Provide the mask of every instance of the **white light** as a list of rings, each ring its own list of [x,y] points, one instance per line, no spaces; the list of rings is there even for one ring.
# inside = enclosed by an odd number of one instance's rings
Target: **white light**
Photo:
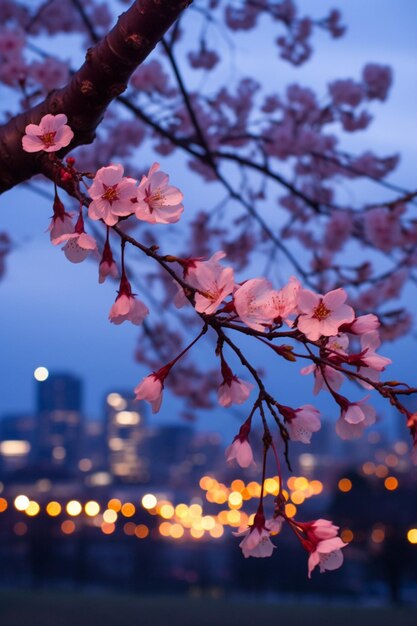
[[[66,451],[64,447],[60,446],[57,446],[52,449],[52,457],[56,460],[60,460],[58,461],[65,459],[66,455]]]
[[[19,440],[8,440],[0,442],[0,454],[4,456],[14,456],[25,455],[29,453],[31,447],[29,441]]]
[[[142,498],[141,503],[142,501],[142,506],[146,509],[150,509],[155,507],[157,503],[157,498],[152,494],[145,494]]]
[[[127,403],[126,400],[118,393],[114,392],[107,395],[107,402],[111,407],[117,411],[123,410],[127,407]]]
[[[137,425],[140,421],[140,416],[138,412],[132,411],[127,411],[123,410],[116,414],[116,421],[119,425],[126,426]]]
[[[300,455],[299,460],[301,466],[306,470],[314,468],[316,464],[316,461],[315,456],[309,453],[304,453]]]
[[[107,472],[97,472],[87,477],[86,483],[93,486],[105,486],[111,484],[112,480],[112,476]]]
[[[29,505],[29,499],[27,496],[23,495],[19,495],[14,499],[14,504],[15,508],[19,511],[24,511]]]
[[[42,382],[46,380],[49,376],[49,372],[47,368],[42,366],[38,367],[34,370],[34,377],[38,382]]]
[[[109,448],[114,451],[119,451],[123,450],[126,444],[126,440],[120,439],[122,438],[113,437],[108,440],[108,442]]]

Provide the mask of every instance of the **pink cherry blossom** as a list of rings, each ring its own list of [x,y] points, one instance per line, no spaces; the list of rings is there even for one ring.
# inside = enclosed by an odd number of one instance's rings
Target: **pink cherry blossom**
[[[239,545],[245,558],[252,557],[259,558],[263,558],[271,556],[275,547],[270,538],[270,531],[265,527],[258,527],[254,526],[238,533],[232,533],[236,536],[246,535]]]
[[[352,409],[349,416],[350,421],[346,420],[346,412],[342,411],[341,415],[336,423],[336,432],[341,439],[346,440],[355,439],[361,437],[366,427],[367,427],[375,423],[376,419],[376,412],[374,408],[366,404],[360,405],[360,402],[364,402],[367,398],[355,404],[360,406]],[[361,418],[364,417],[358,421],[351,421],[360,418]]]
[[[99,266],[99,283],[103,283],[108,276],[115,278],[119,276],[118,268],[114,260],[108,238],[107,238],[104,246],[101,260]]]
[[[364,97],[365,93],[362,85],[350,79],[339,79],[329,84],[329,92],[334,104],[337,106],[346,104],[352,107],[358,106]]]
[[[342,417],[347,423],[352,424],[357,424],[365,420],[365,414],[362,409],[358,403],[348,403],[345,409],[342,410]]]
[[[169,77],[158,60],[154,59],[146,63],[142,64],[134,73],[131,79],[132,86],[141,91],[151,93],[158,92],[167,96],[175,94],[175,89],[169,86]]]
[[[326,352],[329,351],[328,359],[333,360],[337,363],[339,359],[339,355],[343,356],[347,356],[347,351],[349,344],[349,338],[345,333],[341,333],[334,337],[329,337],[326,346]]]
[[[97,245],[95,239],[91,236],[84,232],[79,234],[75,233],[69,237],[66,244],[62,249],[67,259],[74,263],[79,263],[85,260],[89,254],[97,249]]]
[[[321,573],[338,569],[343,563],[343,554],[341,551],[346,545],[339,536],[334,538],[328,539],[321,541],[317,544],[316,548],[310,555],[308,562],[308,575],[311,579],[311,573],[318,564]]]
[[[322,540],[330,539],[336,537],[338,534],[339,527],[334,525],[330,520],[322,519],[318,519],[311,523],[311,528],[314,535],[317,539]]]
[[[62,236],[70,234],[74,232],[74,225],[73,220],[71,214],[65,212],[62,216],[60,215],[54,215],[51,220],[48,230],[50,233],[50,237],[52,245],[56,245],[62,240]]]
[[[31,64],[29,68],[29,74],[32,79],[43,87],[46,92],[64,85],[68,81],[69,73],[68,64],[53,58],[47,58],[41,61],[36,61]]]
[[[119,272],[117,266],[115,262],[110,263],[107,261],[101,261],[99,267],[99,283],[103,283],[109,275],[110,276],[115,279],[119,277]]]
[[[361,335],[378,329],[380,325],[378,318],[373,314],[367,314],[355,318],[351,323],[342,325],[341,330],[356,335]]]
[[[23,30],[12,30],[2,26],[0,29],[0,55],[4,57],[7,60],[20,56],[26,42],[26,35]]]
[[[62,237],[74,233],[74,224],[72,218],[72,214],[66,212],[63,204],[59,197],[56,188],[55,193],[53,207],[54,212],[48,229],[50,233],[50,238],[53,245],[57,245],[62,239]]]
[[[324,239],[325,250],[334,252],[340,250],[351,235],[353,227],[353,219],[350,213],[343,211],[337,211],[332,214],[327,224]]]
[[[372,331],[361,335],[361,346],[362,350],[361,355],[361,360],[364,366],[359,371],[365,375],[368,368],[374,369],[379,372],[384,371],[386,366],[392,363],[391,359],[378,354],[375,352],[381,343],[378,331]]]
[[[341,37],[345,33],[346,28],[341,22],[341,15],[339,10],[333,8],[330,12],[328,17],[325,22],[328,29],[332,36],[335,38]]]
[[[255,278],[247,281],[236,290],[233,297],[234,306],[241,321],[251,328],[261,332],[265,331],[272,323],[275,316],[275,312],[271,304],[274,291],[270,282],[264,278]]]
[[[199,313],[212,314],[220,307],[225,298],[233,292],[235,286],[233,269],[229,267],[225,268],[217,261],[224,256],[224,252],[217,252],[212,258],[207,261],[197,261],[192,263],[185,272],[185,279],[191,286],[198,290],[195,294],[195,308]]]
[[[96,220],[102,219],[108,226],[112,226],[116,224],[120,216],[127,216],[133,213],[135,209],[135,201],[137,190],[136,182],[133,178],[123,177],[124,167],[118,163],[110,166],[100,168],[95,175],[92,185],[88,190],[89,195],[93,200],[90,204],[88,210],[88,214],[91,219]]]
[[[146,377],[138,384],[134,391],[136,395],[136,400],[144,400],[150,403],[154,414],[158,412],[161,405],[165,379],[166,379],[170,371],[177,359],[174,360]]]
[[[221,406],[228,407],[234,404],[240,404],[246,401],[254,385],[234,376],[230,382],[224,381],[220,386],[218,390],[218,401]]]
[[[145,304],[136,298],[132,292],[130,283],[129,282],[124,274],[122,274],[118,295],[115,302],[112,306],[109,313],[109,320],[113,323],[118,325],[128,320],[129,321],[136,325],[140,325],[148,314],[149,311]]]
[[[384,101],[386,98],[392,82],[392,72],[391,67],[372,63],[369,63],[364,67],[362,76],[367,90],[368,98],[375,98]]]
[[[343,562],[343,555],[341,551],[347,544],[343,542],[341,538],[337,536],[339,528],[330,521],[324,519],[320,519],[313,522],[289,522],[304,533],[304,537],[299,537],[303,546],[310,554],[308,561],[308,573],[309,579],[314,568],[318,565],[321,573],[327,570],[333,570],[339,568]]]
[[[150,403],[152,408],[152,413],[156,414],[159,410],[162,402],[163,390],[163,383],[156,373],[152,373],[146,377],[138,384],[134,390],[136,396],[136,400],[144,400]]]
[[[344,303],[347,297],[346,293],[341,287],[324,295],[314,293],[308,290],[301,290],[299,295],[298,306],[301,313],[297,325],[299,330],[305,334],[307,338],[312,341],[316,341],[322,336],[330,336],[337,335],[340,325],[353,321],[354,317],[354,312],[352,308]]]
[[[144,303],[136,299],[133,295],[129,296],[123,294],[118,296],[109,313],[109,320],[113,323],[118,325],[128,320],[136,325],[140,325],[148,314],[149,311]]]
[[[298,295],[301,288],[301,282],[295,277],[291,275],[289,282],[281,289],[279,291],[273,290],[271,296],[271,304],[274,315],[274,321],[279,319],[284,320],[288,325],[292,326],[292,322],[289,318],[289,316],[297,311]]]
[[[60,243],[66,241],[65,245],[62,249],[66,257],[73,263],[79,263],[85,260],[90,253],[96,251],[97,247],[95,239],[84,231],[84,222],[82,213],[80,213],[77,221],[71,232],[65,232],[55,237],[53,241],[54,245],[58,245]]]
[[[385,252],[389,252],[401,243],[402,235],[402,228],[398,212],[389,210],[385,207],[376,207],[366,212],[364,216],[364,224],[365,234],[369,242],[379,249]]]
[[[22,139],[22,146],[24,151],[32,153],[40,151],[53,152],[57,151],[66,146],[70,143],[74,135],[72,130],[67,124],[67,116],[64,114],[53,115],[47,113],[40,121],[39,125],[31,124],[27,125],[25,129],[25,134]]]
[[[226,460],[229,462],[235,460],[240,467],[245,468],[249,467],[253,462],[253,452],[248,440],[246,439],[240,439],[238,435],[233,441],[231,445],[226,449]]]
[[[341,407],[341,418],[345,421],[350,424],[357,424],[365,420],[369,411],[374,412],[373,408],[365,404],[369,396],[367,396],[360,400],[356,402],[351,402],[342,396],[338,395],[338,401]]]
[[[203,292],[198,300],[198,305],[202,313],[205,307],[209,307],[214,312],[225,298],[233,291],[234,285],[233,270],[230,268],[225,268],[218,262],[227,255],[222,251],[218,251],[209,259],[205,261],[200,259],[182,259],[181,263],[184,269],[183,276],[188,285]],[[180,286],[173,302],[177,308],[181,308],[188,301],[181,286]],[[225,269],[229,270],[224,273]]]
[[[284,416],[285,421],[291,440],[306,443],[311,443],[312,432],[316,432],[321,429],[320,412],[313,405],[307,404],[302,406],[295,410],[285,407]]]
[[[278,534],[282,529],[283,522],[285,521],[283,517],[280,515],[276,516],[278,517],[273,517],[265,521],[265,526],[270,532],[274,534]]]
[[[165,224],[178,222],[184,209],[182,203],[183,195],[181,191],[176,187],[169,185],[169,177],[166,173],[159,171],[160,165],[155,162],[150,169],[147,176],[143,177],[137,190],[137,203],[135,207],[135,214],[138,219],[144,221],[151,223],[158,223]]]
[[[205,69],[210,70],[221,60],[217,52],[213,50],[208,50],[204,45],[197,51],[191,52],[187,55],[190,62],[190,66],[196,69]]]
[[[271,556],[275,547],[270,538],[270,529],[266,527],[266,522],[261,507],[256,514],[253,525],[242,531],[233,533],[236,536],[244,536],[244,538],[239,545],[245,558],[251,557],[262,558]]]
[[[5,84],[14,87],[21,85],[27,78],[28,68],[22,57],[12,57],[8,59],[3,59],[0,65],[0,81]]]
[[[234,375],[224,359],[223,355],[221,355],[221,368],[223,379],[223,381],[218,390],[218,401],[221,406],[228,407],[234,404],[241,404],[247,400],[254,385],[241,379]]]
[[[251,427],[251,417],[249,417],[243,424],[240,429],[238,434],[234,439],[231,445],[225,451],[227,462],[235,460],[241,468],[246,468],[253,463],[253,452],[248,439]]]
[[[312,364],[301,369],[300,373],[303,375],[314,374],[314,385],[313,392],[316,396],[322,389],[329,391],[327,384],[334,390],[338,390],[344,381],[344,375],[339,371],[327,365],[321,367],[314,364]]]

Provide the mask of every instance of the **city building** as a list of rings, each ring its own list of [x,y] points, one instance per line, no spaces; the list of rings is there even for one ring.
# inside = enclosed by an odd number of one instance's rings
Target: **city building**
[[[8,474],[27,468],[32,460],[34,452],[36,425],[36,421],[34,416],[27,413],[21,414],[13,414],[2,416],[0,423],[0,471],[1,475]]]
[[[150,476],[149,472],[148,433],[145,419],[144,404],[135,400],[131,392],[114,391],[107,394],[105,402],[106,430],[108,454],[108,469],[115,482],[130,483],[145,483],[149,481]]]
[[[42,468],[54,470],[59,468],[66,472],[73,473],[77,471],[81,450],[81,444],[83,437],[82,390],[82,383],[80,379],[71,374],[63,373],[56,373],[48,376],[45,380],[37,382],[37,427],[36,458],[37,462]]]

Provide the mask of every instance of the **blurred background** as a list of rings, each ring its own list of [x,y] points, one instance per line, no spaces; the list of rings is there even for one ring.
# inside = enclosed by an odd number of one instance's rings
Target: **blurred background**
[[[374,427],[362,441],[340,441],[328,419],[309,447],[294,443],[291,455],[294,473],[283,483],[287,514],[306,521],[326,517],[341,525],[341,538],[350,545],[344,550],[346,562],[339,571],[307,578],[307,556],[290,532],[283,531],[274,539],[276,554],[270,559],[243,559],[234,532],[251,524],[262,486],[259,482],[259,466],[243,470],[224,462],[224,443],[219,432],[198,430],[191,424],[167,422],[155,425],[145,406],[135,401],[130,391],[111,387],[101,402],[100,419],[88,419],[83,403],[85,381],[72,372],[50,372],[41,365],[33,373],[34,405],[29,411],[2,415],[0,423],[0,552],[1,556],[0,583],[3,587],[49,589],[115,590],[134,593],[172,593],[219,598],[243,594],[289,598],[295,594],[308,598],[333,596],[340,599],[381,603],[415,603],[417,595],[417,511],[415,501],[417,470],[411,463],[408,434],[399,416],[392,415],[390,421]],[[272,467],[263,486],[264,494],[278,495],[279,483]],[[256,448],[255,432],[250,439]]]

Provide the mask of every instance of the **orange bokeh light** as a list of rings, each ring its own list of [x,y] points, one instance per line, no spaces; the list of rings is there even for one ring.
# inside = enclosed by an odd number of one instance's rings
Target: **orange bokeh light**
[[[143,539],[147,537],[149,534],[149,530],[147,526],[143,524],[139,524],[141,525],[136,526],[135,533],[136,537],[140,538],[138,539]]]
[[[75,523],[70,520],[66,520],[62,522],[61,526],[61,530],[63,533],[68,535],[73,533],[75,530]]]

